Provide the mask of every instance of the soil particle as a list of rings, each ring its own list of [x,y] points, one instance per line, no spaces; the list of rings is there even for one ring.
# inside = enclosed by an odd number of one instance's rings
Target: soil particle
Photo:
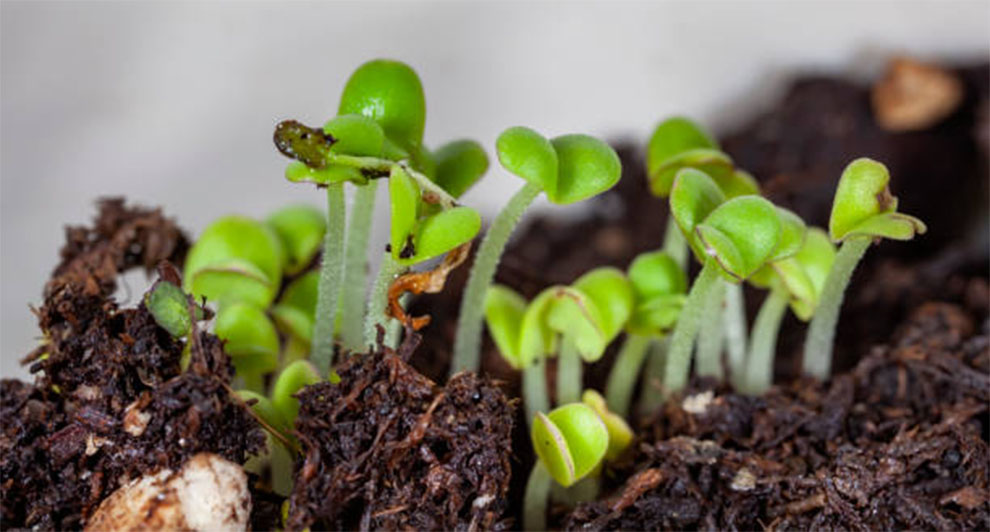
[[[515,408],[492,381],[468,372],[455,375],[442,389],[399,358],[413,348],[406,344],[397,355],[390,350],[348,357],[336,370],[342,380],[337,385],[326,382],[304,388],[300,393],[300,413],[295,426],[305,459],[297,464],[294,489],[290,499],[288,529],[369,530],[373,529],[460,530],[501,529],[510,524],[501,517],[506,508],[510,476],[511,438]],[[415,344],[419,339],[414,333],[409,340]]]
[[[264,436],[242,402],[232,399],[228,385],[233,370],[218,338],[198,330],[193,338],[191,369],[183,373],[179,367],[184,344],[159,327],[143,305],[121,310],[112,298],[119,272],[142,265],[148,272],[164,260],[180,261],[188,242],[174,223],[156,210],[125,206],[121,199],[102,200],[99,214],[91,228],[69,227],[61,261],[46,286],[43,306],[36,311],[44,337],[43,344],[25,359],[37,375],[33,385],[11,380],[0,381],[0,412],[4,421],[0,443],[0,482],[2,489],[2,516],[5,528],[80,529],[100,501],[121,485],[145,473],[180,466],[188,458],[204,450],[238,463],[263,446]]]
[[[609,478],[630,478],[610,498],[578,506],[565,525],[569,529],[877,529],[987,529],[990,524],[990,448],[987,441],[987,414],[990,407],[990,374],[980,369],[989,356],[986,332],[974,335],[975,328],[968,314],[956,305],[933,303],[920,306],[898,330],[891,344],[875,348],[851,373],[834,378],[828,386],[803,380],[758,398],[735,396],[722,387],[704,414],[687,413],[678,402],[668,402],[661,418],[642,439],[637,456],[614,469]]]

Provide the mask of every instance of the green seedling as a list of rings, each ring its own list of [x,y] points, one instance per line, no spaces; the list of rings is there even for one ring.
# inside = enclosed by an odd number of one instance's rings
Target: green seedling
[[[627,450],[633,439],[634,433],[622,416],[612,411],[607,407],[605,398],[600,395],[597,391],[588,389],[582,395],[582,403],[592,408],[598,415],[606,427],[609,437],[609,442],[604,457],[604,461],[612,461],[618,458]]]
[[[883,164],[867,158],[853,160],[843,171],[835,196],[829,222],[829,236],[835,242],[842,242],[824,284],[817,309],[810,324],[804,350],[803,369],[806,374],[825,381],[830,373],[834,336],[844,292],[856,266],[873,241],[882,239],[909,240],[926,231],[926,225],[917,218],[897,212],[897,199],[889,192],[890,173]]]
[[[705,303],[709,301],[710,292],[717,287],[720,279],[738,283],[750,277],[774,256],[780,242],[783,229],[776,209],[768,200],[755,196],[740,196],[726,201],[723,193],[710,177],[696,169],[683,169],[677,175],[670,196],[671,211],[689,244],[703,264],[702,270],[692,286],[677,324],[672,335],[664,374],[663,389],[665,394],[675,393],[683,389],[687,381],[691,352],[703,315]]]
[[[214,327],[215,334],[224,341],[224,351],[230,356],[235,368],[237,377],[242,380],[246,389],[263,392],[263,376],[278,369],[279,339],[275,327],[264,311],[250,304],[237,302],[223,305],[218,310]]]
[[[295,420],[298,415],[299,405],[298,399],[294,395],[304,387],[322,381],[320,374],[313,364],[305,360],[298,360],[286,366],[277,377],[272,388],[271,399],[272,405],[287,425],[291,427],[295,425]]]
[[[308,267],[320,249],[326,229],[326,216],[317,209],[309,206],[297,205],[283,208],[270,215],[264,222],[279,236],[284,252],[283,272],[288,275],[295,275]]]
[[[187,336],[192,330],[193,318],[198,321],[206,317],[203,309],[197,305],[193,308],[194,316],[190,316],[189,295],[184,292],[174,283],[160,279],[145,295],[144,303],[158,325],[170,333],[173,337],[180,338]]]
[[[600,194],[616,184],[621,174],[621,165],[617,155],[607,144],[587,135],[574,134],[548,139],[528,128],[514,127],[503,132],[495,143],[499,160],[504,168],[525,180],[526,184],[514,195],[492,223],[480,245],[472,267],[461,304],[451,371],[477,370],[479,366],[484,301],[500,257],[513,230],[525,210],[540,193],[544,193],[551,202],[558,204],[571,204]]]
[[[662,251],[641,254],[630,265],[627,274],[633,293],[634,305],[630,318],[626,325],[626,338],[609,375],[606,387],[607,402],[610,409],[621,416],[627,416],[634,386],[650,346],[667,335],[678,319],[685,299],[687,280],[685,273],[670,255]],[[644,381],[654,378],[659,379],[660,375],[644,375]],[[655,349],[655,356],[663,357],[662,351]]]
[[[318,296],[319,272],[311,271],[294,280],[286,287],[277,303],[271,309],[271,314],[278,328],[287,337],[287,353],[291,353],[295,356],[283,357],[283,365],[294,361],[300,355],[305,355],[308,351],[312,341],[315,319],[316,306]]]
[[[274,298],[281,282],[283,257],[283,250],[277,235],[264,224],[243,216],[226,216],[215,221],[206,228],[187,255],[184,268],[184,289],[198,298],[204,297],[220,305],[230,302],[245,302],[264,309]]]
[[[834,263],[836,251],[827,234],[822,229],[812,228],[807,231],[803,246],[794,256],[773,262],[751,279],[752,283],[770,290],[754,322],[750,351],[737,386],[745,394],[760,395],[770,388],[773,372],[773,360],[780,323],[788,304],[796,316],[803,321],[810,321],[819,302],[826,278]]]

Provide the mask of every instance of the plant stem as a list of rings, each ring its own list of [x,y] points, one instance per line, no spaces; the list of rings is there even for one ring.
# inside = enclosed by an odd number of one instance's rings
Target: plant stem
[[[660,389],[666,363],[666,355],[669,344],[669,338],[665,337],[650,343],[649,353],[643,375],[642,380],[638,412],[642,415],[650,414],[657,410],[663,403],[663,396]]]
[[[845,289],[846,289],[856,266],[873,241],[867,237],[857,237],[845,241],[837,252],[832,268],[826,279],[821,296],[808,330],[804,349],[803,370],[805,374],[824,381],[830,376],[834,336]]]
[[[744,378],[739,388],[741,392],[750,395],[760,395],[766,392],[772,384],[773,362],[779,328],[788,304],[788,293],[781,287],[775,286],[770,291],[757,314],[753,329],[752,341],[745,369]]]
[[[746,361],[747,337],[747,326],[743,288],[741,284],[727,283],[725,295],[725,326],[724,330],[725,336],[725,342],[731,379],[734,383],[741,381],[743,374],[743,368]]]
[[[283,369],[290,364],[295,361],[308,358],[310,346],[304,341],[290,335],[287,340],[281,354],[279,369]]]
[[[727,282],[723,280],[719,282],[710,291],[703,312],[696,349],[696,364],[695,373],[700,376],[711,376],[721,381],[724,376],[721,354],[723,350],[724,341],[724,317],[723,304]]]
[[[522,378],[522,386],[523,398],[527,424],[531,425],[537,412],[547,413],[550,409],[550,405],[546,383],[546,375],[545,371],[546,363],[546,359],[541,357],[536,360],[528,367],[523,369]]]
[[[377,339],[377,325],[381,325],[387,329],[387,324],[392,318],[387,317],[385,313],[387,305],[388,291],[394,279],[406,269],[399,263],[389,253],[385,253],[381,263],[378,275],[373,285],[371,295],[367,304],[367,313],[365,318],[364,335],[365,347],[375,346]]]
[[[322,376],[327,376],[334,352],[334,334],[336,322],[336,313],[338,306],[338,297],[342,280],[345,213],[344,184],[332,184],[327,187],[328,209],[328,222],[322,254],[322,260],[318,288],[318,296],[314,321],[311,355],[312,361]]]
[[[558,406],[580,401],[582,386],[582,360],[579,352],[571,339],[562,338],[561,347],[558,355],[556,397]]]
[[[541,191],[539,187],[528,182],[510,200],[493,221],[485,235],[478,250],[466,285],[461,303],[450,374],[465,370],[476,371],[480,368],[480,353],[485,295],[493,280],[499,260],[513,230],[524,212]]]
[[[679,392],[686,386],[688,380],[692,350],[700,325],[705,304],[711,290],[718,286],[720,279],[718,272],[720,268],[714,258],[708,256],[701,271],[691,287],[677,323],[671,337],[669,350],[666,356],[666,366],[664,371],[662,392],[666,396]]]
[[[342,345],[348,350],[359,351],[362,347],[364,314],[363,309],[367,287],[367,250],[378,185],[377,181],[372,180],[363,186],[358,186],[355,192],[350,219],[348,223],[345,253],[345,261],[340,300],[340,336]]]
[[[688,243],[676,221],[673,216],[668,214],[667,222],[665,230],[663,246],[662,250],[668,254],[678,265],[682,270],[686,270],[689,256]]]
[[[523,529],[529,531],[547,531],[546,520],[547,505],[553,480],[543,464],[537,459],[529,476],[525,489],[523,515]]]
[[[651,342],[650,337],[627,333],[625,340],[609,375],[606,386],[606,400],[609,410],[623,417],[628,417],[629,407],[636,382]]]

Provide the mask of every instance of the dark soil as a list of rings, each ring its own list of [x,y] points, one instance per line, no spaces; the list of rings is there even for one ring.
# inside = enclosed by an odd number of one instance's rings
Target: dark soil
[[[657,529],[833,529],[882,530],[903,529],[974,530],[990,528],[990,451],[987,441],[990,394],[990,338],[985,330],[977,335],[970,315],[955,305],[931,303],[920,307],[895,335],[891,345],[876,348],[850,372],[834,378],[828,386],[800,380],[759,398],[736,396],[719,387],[704,413],[690,414],[671,401],[626,466],[612,472],[615,478],[630,478],[612,499],[582,505],[568,517],[568,529],[646,530]],[[701,393],[712,388],[696,385],[688,394]]]
[[[300,413],[295,426],[305,459],[297,465],[294,490],[290,499],[288,529],[353,530],[465,530],[504,529],[509,525],[502,516],[507,507],[514,406],[491,380],[467,372],[454,377],[441,388],[404,362],[420,339],[413,334],[397,354],[387,349],[375,353],[349,356],[336,370],[341,379],[340,384],[322,383],[305,388],[300,394]]]
[[[11,380],[0,381],[0,408],[4,425],[0,439],[0,474],[3,528],[80,529],[102,499],[130,478],[164,467],[174,468],[196,453],[207,450],[239,463],[263,446],[264,435],[242,402],[232,398],[228,384],[233,370],[218,338],[199,331],[191,351],[193,360],[187,372],[179,370],[183,345],[157,325],[145,306],[120,310],[112,298],[119,273],[140,265],[150,272],[162,261],[180,261],[188,243],[177,226],[158,211],[125,206],[122,200],[103,200],[93,228],[69,227],[61,261],[45,289],[44,304],[37,312],[45,342],[26,359],[37,377],[33,385]]]

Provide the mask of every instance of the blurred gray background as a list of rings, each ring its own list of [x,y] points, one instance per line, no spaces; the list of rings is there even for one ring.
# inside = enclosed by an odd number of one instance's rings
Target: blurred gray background
[[[259,217],[292,200],[320,204],[323,196],[309,187],[288,185],[281,177],[285,162],[270,143],[274,124],[289,116],[317,125],[335,113],[339,91],[352,69],[365,60],[383,56],[405,60],[417,69],[426,88],[428,107],[426,142],[433,146],[457,137],[473,137],[489,148],[503,128],[523,123],[550,135],[576,131],[644,142],[657,119],[673,113],[691,115],[716,128],[730,126],[766,106],[795,71],[828,71],[872,78],[892,53],[909,53],[923,59],[984,57],[990,47],[990,2],[585,2],[581,3],[463,2],[24,3],[0,2],[0,323],[0,375],[26,376],[16,361],[33,348],[38,332],[28,304],[39,304],[43,284],[55,264],[64,224],[86,223],[94,212],[93,200],[103,195],[124,195],[136,202],[160,205],[194,235],[213,218],[233,211]],[[521,183],[495,166],[463,200],[489,217]]]

